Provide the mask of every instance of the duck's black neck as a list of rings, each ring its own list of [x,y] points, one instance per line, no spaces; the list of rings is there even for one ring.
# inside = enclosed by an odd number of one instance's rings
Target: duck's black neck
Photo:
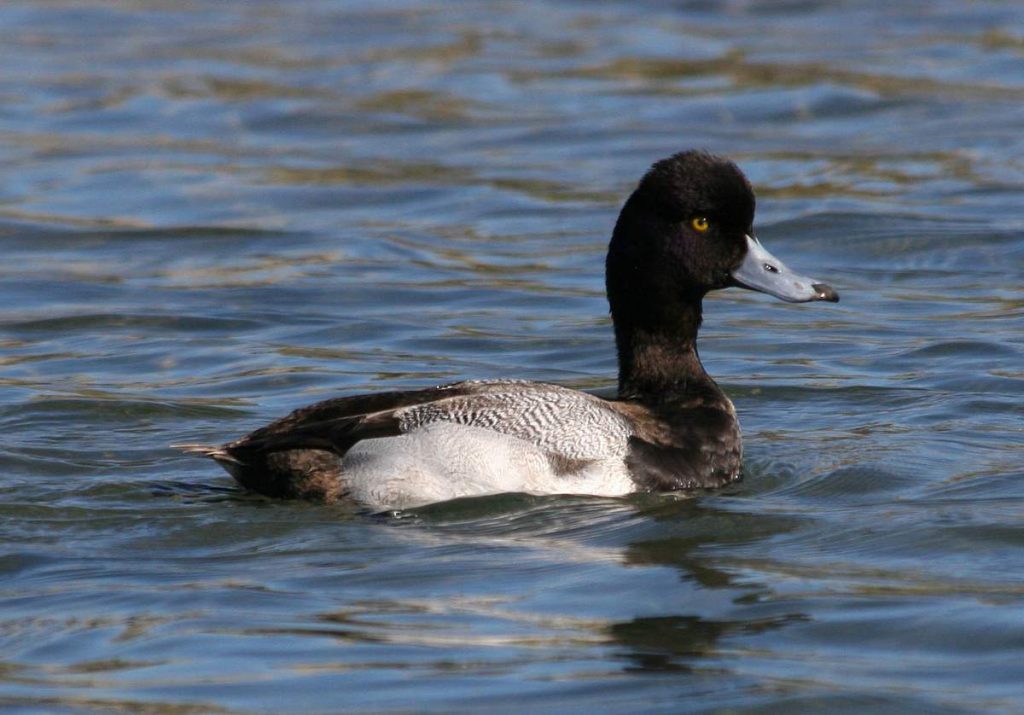
[[[722,393],[705,371],[697,353],[696,340],[702,313],[700,299],[675,306],[669,316],[663,312],[654,320],[640,321],[616,320],[616,339],[619,361],[619,398],[654,403],[706,396],[718,396]]]

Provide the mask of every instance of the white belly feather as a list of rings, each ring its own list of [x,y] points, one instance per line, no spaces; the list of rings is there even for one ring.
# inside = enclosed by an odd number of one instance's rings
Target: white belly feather
[[[461,497],[511,492],[538,494],[582,493],[600,496],[623,496],[635,489],[618,449],[587,461],[581,468],[560,474],[556,472],[543,448],[526,440],[483,427],[447,422],[431,422],[398,436],[364,440],[353,446],[342,460],[342,477],[353,498],[375,508],[404,508]]]

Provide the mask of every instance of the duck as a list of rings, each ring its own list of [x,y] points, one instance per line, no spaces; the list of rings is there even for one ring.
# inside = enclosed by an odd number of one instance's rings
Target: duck
[[[704,369],[696,349],[704,298],[709,292],[736,287],[764,293],[787,302],[839,301],[839,295],[831,286],[791,270],[763,246],[754,233],[755,195],[749,180],[732,160],[705,151],[688,149],[652,164],[624,203],[612,232],[605,264],[606,287],[618,359],[617,393],[609,398],[551,383],[514,379],[469,380],[432,387],[336,397],[301,408],[241,438],[218,446],[188,444],[176,446],[216,461],[244,488],[269,497],[352,503],[374,510],[401,510],[454,499],[515,492],[537,495],[563,494],[620,497],[639,492],[690,492],[720,488],[742,478],[742,438],[734,404]]]

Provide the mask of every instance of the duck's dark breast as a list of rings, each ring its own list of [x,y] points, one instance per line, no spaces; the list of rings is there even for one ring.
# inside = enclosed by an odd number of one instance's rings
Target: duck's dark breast
[[[718,399],[696,400],[688,406],[677,406],[663,417],[640,406],[629,407],[636,432],[629,440],[626,464],[639,489],[646,491],[672,491],[719,487],[739,479],[742,461],[742,443],[740,429],[732,403],[723,395]]]

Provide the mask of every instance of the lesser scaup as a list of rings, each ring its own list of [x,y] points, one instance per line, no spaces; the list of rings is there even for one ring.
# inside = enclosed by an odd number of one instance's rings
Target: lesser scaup
[[[327,400],[301,409],[242,438],[219,447],[182,445],[189,451],[214,458],[245,487],[266,495],[332,501],[347,498],[374,508],[402,508],[455,498],[504,492],[567,493],[618,496],[637,491],[670,491],[723,486],[741,477],[741,435],[733,404],[704,370],[695,347],[705,293],[733,286],[763,292],[790,302],[839,301],[832,287],[790,271],[761,245],[753,233],[755,198],[749,182],[733,162],[704,152],[687,151],[655,163],[625,203],[614,229],[606,259],[606,287],[614,325],[619,367],[617,399],[609,400],[558,385],[518,380],[467,381],[426,389],[359,395]]]

